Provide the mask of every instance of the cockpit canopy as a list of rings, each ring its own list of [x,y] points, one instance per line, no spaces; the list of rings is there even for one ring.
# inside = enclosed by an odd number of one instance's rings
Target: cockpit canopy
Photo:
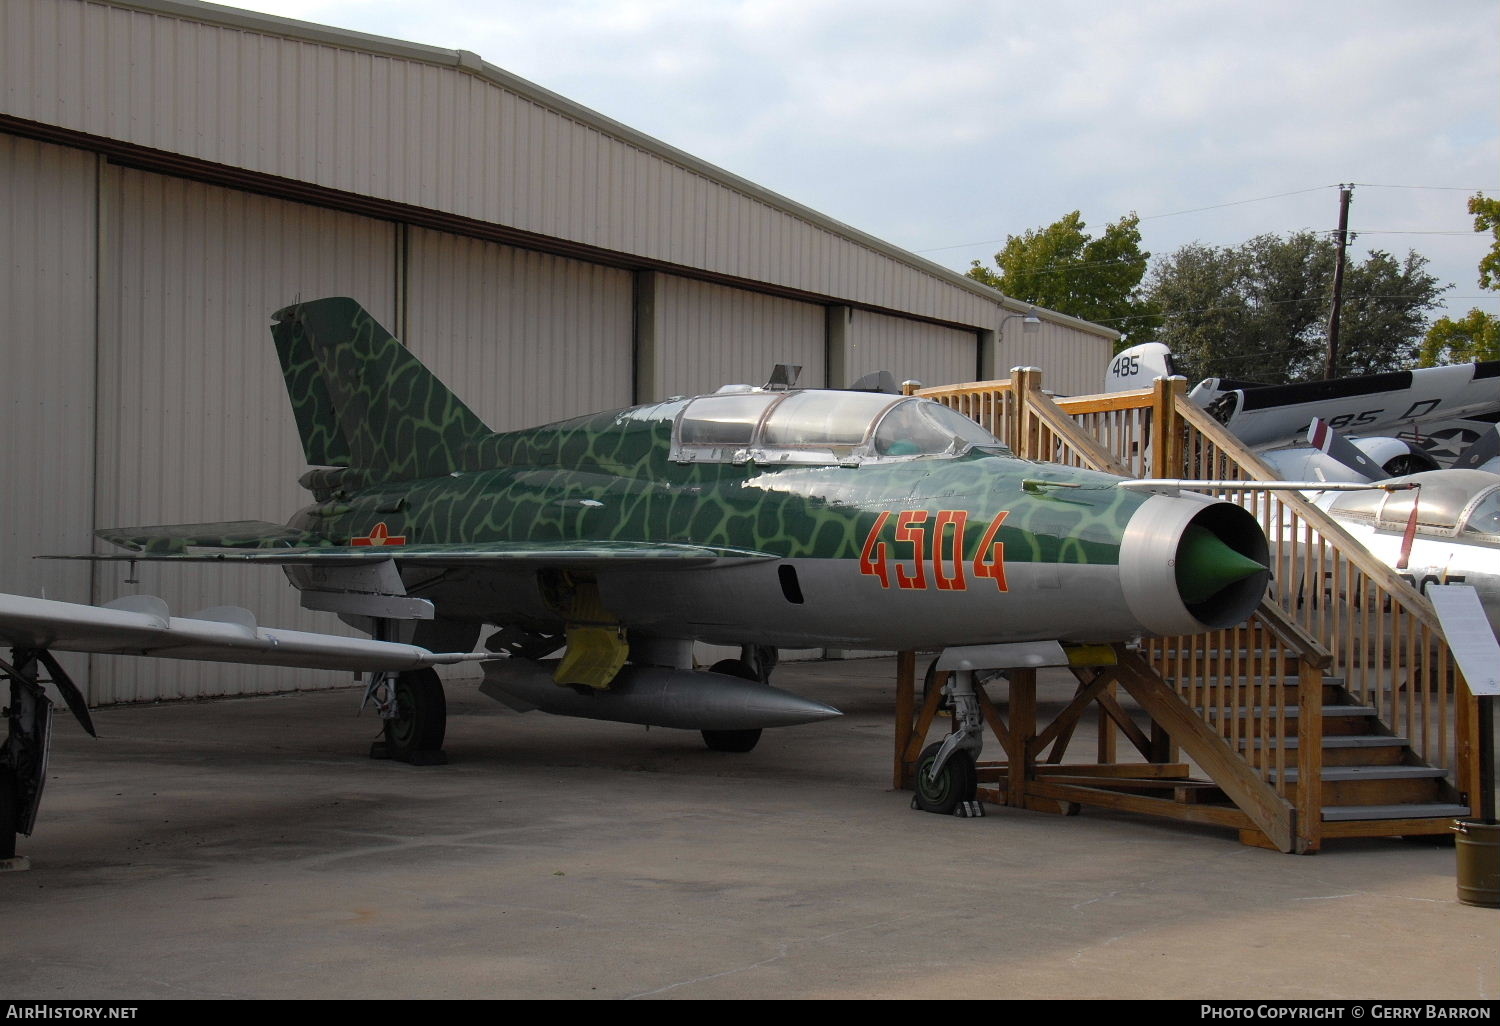
[[[1418,508],[1417,529],[1423,534],[1459,537],[1469,541],[1490,541],[1500,545],[1500,476],[1483,471],[1461,470],[1439,470],[1409,476],[1406,480],[1421,484],[1422,488],[1395,492],[1367,491],[1345,493],[1332,503],[1329,512],[1371,522],[1380,530],[1400,531],[1405,529],[1414,501]]]
[[[973,447],[1004,449],[1003,444],[973,420],[928,399],[881,394],[824,390],[769,391],[756,389],[701,396],[688,402],[676,420],[671,458],[683,462],[834,464],[847,465],[925,456],[955,456]]]

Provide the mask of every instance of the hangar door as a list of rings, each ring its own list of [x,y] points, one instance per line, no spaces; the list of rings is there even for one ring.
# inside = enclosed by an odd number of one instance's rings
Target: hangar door
[[[974,380],[977,376],[979,342],[977,333],[861,310],[847,312],[848,368],[849,384],[866,374],[886,370],[891,372],[898,383],[907,379],[921,380],[925,385],[941,385]]]
[[[101,191],[105,242],[100,305],[96,525],[115,526],[256,519],[278,522],[311,499],[295,482],[305,465],[268,328],[271,313],[299,298],[353,296],[387,324],[394,314],[395,227],[386,222],[130,169],[110,167]],[[95,602],[135,592],[160,595],[181,615],[212,605],[243,605],[268,625],[342,631],[332,615],[303,612],[281,573],[268,567],[141,564],[130,575],[126,564],[101,564],[95,577]],[[96,702],[254,693],[347,683],[346,674],[96,656],[92,690]]]
[[[1034,334],[1026,334],[1015,320],[1002,335],[996,372],[999,377],[1009,377],[1011,369],[1018,366],[1041,367],[1043,387],[1060,395],[1091,395],[1100,391],[1113,353],[1113,344],[1110,339],[1047,322]]]
[[[35,561],[34,555],[89,551],[94,430],[91,392],[94,372],[96,229],[96,158],[90,153],[0,134],[0,237],[6,240],[7,271],[0,278],[0,308],[5,320],[7,360],[0,378],[0,432],[6,441],[0,452],[0,588],[8,592],[79,602],[89,600],[90,568],[85,562]],[[82,658],[67,663],[68,672],[83,672]]]
[[[803,367],[798,384],[804,387],[823,387],[825,379],[826,319],[824,306],[769,296],[740,289],[660,274],[653,276],[657,282],[654,357],[655,370],[650,380],[642,382],[640,401],[655,401],[669,396],[710,392],[727,383],[764,384],[776,362],[799,363]]]
[[[418,357],[494,430],[512,430],[630,404],[632,372],[632,282],[627,271],[430,230],[411,228],[408,244],[408,302],[404,330],[393,327]]]

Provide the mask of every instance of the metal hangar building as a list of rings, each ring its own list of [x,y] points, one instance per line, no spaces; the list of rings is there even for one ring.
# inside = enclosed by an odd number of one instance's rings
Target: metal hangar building
[[[1050,389],[1093,393],[1115,332],[1044,310],[1040,332],[1021,332],[1022,305],[958,274],[851,228],[486,63],[477,56],[182,0],[0,0],[0,229],[8,266],[0,279],[7,369],[1,379],[0,590],[94,603],[136,591],[164,596],[177,614],[229,601],[251,607],[266,625],[336,630],[332,616],[303,611],[279,573],[244,567],[126,565],[32,560],[33,554],[90,552],[96,527],[285,517],[308,500],[296,483],[303,461],[268,331],[270,313],[300,297],[355,296],[497,430],[742,382],[761,383],[775,361],[802,363],[804,386],[842,386],[881,368],[934,385],[1003,375],[1011,365],[1042,365]],[[71,662],[93,704],[285,690],[342,683],[336,674],[102,657]]]

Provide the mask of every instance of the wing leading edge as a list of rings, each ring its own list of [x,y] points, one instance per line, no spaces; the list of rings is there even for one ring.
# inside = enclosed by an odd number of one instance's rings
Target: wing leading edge
[[[386,560],[440,567],[487,566],[497,569],[543,569],[605,570],[630,568],[689,569],[733,563],[770,561],[782,557],[762,551],[681,543],[617,541],[492,542],[410,545],[340,546],[287,529],[276,535],[248,530],[253,521],[235,525],[184,525],[192,531],[177,527],[108,529],[97,533],[101,538],[131,550],[125,553],[42,557],[107,561],[249,562],[276,565],[353,563]],[[240,536],[212,529],[230,527],[246,528]]]
[[[135,596],[101,607],[0,593],[0,642],[21,649],[70,651],[339,670],[402,671],[443,664],[494,657],[492,653],[434,653],[416,646],[332,635],[259,627],[250,611],[230,606],[201,611],[192,617],[171,617],[165,602],[152,596]]]

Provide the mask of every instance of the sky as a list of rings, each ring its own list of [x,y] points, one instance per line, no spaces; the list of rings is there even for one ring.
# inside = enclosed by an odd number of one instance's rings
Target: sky
[[[1353,183],[1351,257],[1416,250],[1444,284],[1446,312],[1500,311],[1500,294],[1479,289],[1475,267],[1492,239],[1474,232],[1465,203],[1476,190],[1500,197],[1500,5],[1491,0],[1138,0],[1127,5],[1094,0],[902,0],[423,0],[244,0],[241,8],[478,54],[486,61],[867,233],[958,271],[991,260],[1007,239],[1079,210],[1093,235],[1131,211],[1140,215],[1144,249],[1161,257],[1190,242],[1231,247],[1259,234],[1336,228],[1339,183]]]

